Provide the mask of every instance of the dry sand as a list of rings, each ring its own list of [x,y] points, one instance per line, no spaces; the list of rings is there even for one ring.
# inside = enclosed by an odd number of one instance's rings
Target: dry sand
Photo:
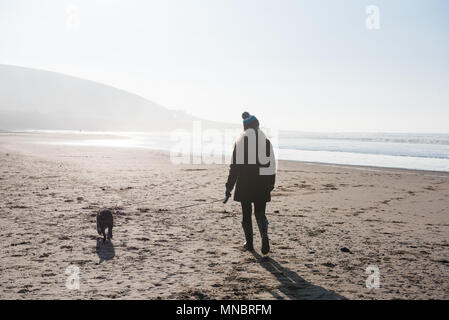
[[[449,299],[449,177],[447,173],[335,166],[280,161],[274,198],[267,208],[272,251],[267,258],[240,250],[244,241],[239,203],[232,201],[226,205],[215,203],[181,209],[176,207],[214,200],[223,196],[228,169],[225,165],[172,165],[166,153],[143,149],[105,148],[47,145],[34,143],[43,139],[67,139],[68,135],[18,134],[0,133],[0,299],[98,299],[108,298],[131,299],[209,299],[398,299]],[[95,215],[100,208],[117,206],[113,242],[104,244],[97,242]],[[71,265],[79,266],[80,290],[66,289],[66,268]],[[370,265],[378,266],[380,273],[380,289],[367,289],[365,269]],[[256,250],[260,253],[260,239],[254,222]]]

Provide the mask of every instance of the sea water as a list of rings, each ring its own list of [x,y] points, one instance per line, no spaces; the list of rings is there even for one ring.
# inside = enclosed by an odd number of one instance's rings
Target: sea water
[[[419,134],[397,133],[315,133],[293,132],[281,132],[272,139],[275,147],[275,152],[279,160],[285,160],[345,165],[370,166],[421,170],[442,171],[449,172],[449,134]],[[102,137],[97,139],[95,135],[101,133],[86,133],[88,138],[54,142],[51,143],[105,147],[145,148],[172,151],[180,143],[179,136],[174,138],[173,133],[159,132],[111,132],[107,133],[101,132]],[[192,143],[191,152],[195,154],[202,153],[203,149],[212,150],[224,155],[232,154],[232,144],[225,138],[214,142]],[[188,143],[196,137],[186,136],[182,138]],[[182,142],[184,148],[186,143]]]

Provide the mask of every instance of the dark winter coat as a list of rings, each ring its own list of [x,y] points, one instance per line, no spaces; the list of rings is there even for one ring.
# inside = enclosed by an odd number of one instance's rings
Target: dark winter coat
[[[234,201],[247,202],[267,202],[271,201],[271,191],[274,189],[276,164],[272,145],[261,130],[254,130],[256,139],[250,139],[245,135],[246,131],[242,134],[235,144],[228,178],[226,185],[226,189],[231,191],[236,184],[234,196]],[[255,150],[258,155],[258,143],[259,139],[266,139],[266,154],[269,159],[268,163],[256,156],[254,161],[249,160],[248,150]],[[244,162],[238,160],[236,153],[238,146],[244,147]],[[248,148],[250,142],[254,148]]]

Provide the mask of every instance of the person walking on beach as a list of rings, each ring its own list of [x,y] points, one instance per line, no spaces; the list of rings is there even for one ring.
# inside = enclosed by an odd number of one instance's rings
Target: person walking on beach
[[[242,115],[244,130],[235,143],[228,178],[226,184],[226,196],[228,199],[235,184],[236,186],[233,200],[241,202],[243,216],[242,221],[242,225],[246,240],[244,248],[250,251],[254,250],[253,244],[252,211],[252,206],[254,203],[254,211],[258,227],[262,240],[262,254],[267,254],[270,250],[268,234],[268,221],[265,214],[267,202],[271,201],[271,192],[274,188],[275,182],[276,164],[272,145],[263,132],[259,127],[259,120],[254,116],[245,111]]]

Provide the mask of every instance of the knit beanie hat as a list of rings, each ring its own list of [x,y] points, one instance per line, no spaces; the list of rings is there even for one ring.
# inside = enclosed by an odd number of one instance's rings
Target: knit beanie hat
[[[251,128],[258,129],[259,125],[258,119],[253,115],[251,115],[247,112],[246,111],[242,113],[243,125],[245,130],[249,128]]]

